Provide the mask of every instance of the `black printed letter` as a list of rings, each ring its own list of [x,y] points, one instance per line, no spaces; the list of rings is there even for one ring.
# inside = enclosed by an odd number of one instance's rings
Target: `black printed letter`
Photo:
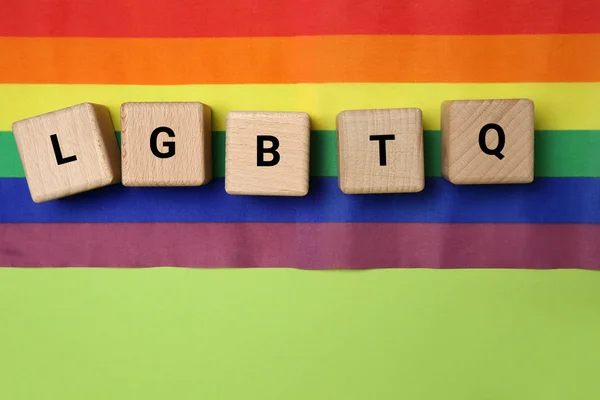
[[[499,125],[492,123],[484,125],[480,131],[479,138],[479,145],[481,149],[485,154],[497,156],[496,157],[501,160],[505,157],[501,152],[505,145],[505,134],[503,130]],[[493,129],[497,131],[498,137],[498,143],[496,149],[489,149],[486,144],[486,135],[488,131]]]
[[[272,166],[277,165],[280,160],[280,155],[277,151],[279,145],[279,141],[276,137],[267,135],[263,135],[261,136],[257,136],[257,166]],[[268,161],[264,160],[264,153],[269,153],[273,155],[272,160]],[[273,145],[269,148],[264,148],[264,141],[270,141]]]
[[[76,161],[77,159],[76,155],[68,156],[70,157],[63,158],[58,139],[56,134],[54,134],[50,136],[57,163],[59,165],[65,164],[71,162]]]
[[[370,141],[379,141],[379,152],[380,166],[386,166],[387,164],[386,153],[386,141],[389,140],[395,140],[395,135],[370,135]]]
[[[175,137],[173,130],[167,127],[159,127],[154,130],[151,135],[150,140],[150,147],[153,155],[159,158],[169,158],[175,155],[175,142],[169,141],[163,142],[163,146],[167,147],[167,152],[161,152],[158,150],[157,143],[158,135],[163,132],[167,134],[171,138]]]

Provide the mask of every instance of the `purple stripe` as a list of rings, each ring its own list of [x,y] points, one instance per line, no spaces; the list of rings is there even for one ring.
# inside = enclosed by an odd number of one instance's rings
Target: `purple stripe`
[[[531,268],[535,269],[566,268],[600,269],[600,225],[584,224],[452,224],[406,223],[310,223],[303,224],[284,223],[116,223],[112,224],[0,224],[0,266],[44,266],[125,267],[172,266],[201,267],[295,267],[304,269],[429,267],[434,268]]]

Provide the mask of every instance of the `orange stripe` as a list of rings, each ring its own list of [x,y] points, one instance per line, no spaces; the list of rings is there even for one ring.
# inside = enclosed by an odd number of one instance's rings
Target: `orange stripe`
[[[0,83],[153,84],[292,83],[352,82],[583,82],[600,81],[600,34],[583,35],[405,36],[324,36],[302,37],[155,39],[95,38],[0,38],[0,53],[2,68]]]

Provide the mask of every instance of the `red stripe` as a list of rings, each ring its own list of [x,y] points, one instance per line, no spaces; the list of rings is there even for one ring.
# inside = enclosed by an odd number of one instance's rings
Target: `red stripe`
[[[488,0],[484,1],[462,0],[299,0],[221,0],[217,1],[197,0],[126,0],[90,0],[84,1],[62,0],[3,0],[0,9],[0,36],[79,36],[102,37],[206,37],[229,36],[274,36],[352,34],[518,34],[577,33],[600,33],[600,0]]]
[[[430,268],[532,268],[536,269],[565,268],[600,269],[600,225],[582,224],[484,224],[324,223],[287,224],[276,223],[126,223],[122,224],[0,224],[0,266],[79,266],[138,267],[161,266],[214,267],[295,267],[304,269],[425,267]]]

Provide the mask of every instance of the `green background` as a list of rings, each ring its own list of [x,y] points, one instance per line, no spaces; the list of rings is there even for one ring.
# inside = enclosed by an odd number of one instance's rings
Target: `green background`
[[[516,399],[564,400],[600,398],[600,274],[591,271],[453,270],[304,271],[285,269],[194,270],[181,268],[125,269],[4,269],[0,270],[0,399],[287,399],[457,399]]]

